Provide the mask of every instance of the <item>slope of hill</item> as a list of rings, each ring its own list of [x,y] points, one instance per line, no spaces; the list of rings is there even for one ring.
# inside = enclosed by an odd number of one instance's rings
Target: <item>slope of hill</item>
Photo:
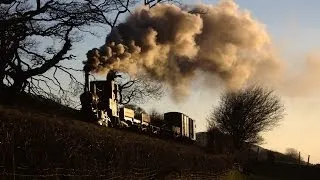
[[[0,175],[6,176],[14,174],[19,174],[27,176],[34,175],[70,174],[80,176],[116,176],[115,173],[122,177],[130,176],[132,180],[136,176],[149,178],[152,171],[154,176],[160,176],[174,171],[179,172],[183,170],[186,172],[199,172],[203,171],[215,173],[226,169],[230,167],[232,163],[230,158],[226,156],[217,156],[206,154],[198,147],[179,144],[134,133],[113,129],[101,127],[76,120],[77,115],[77,111],[57,105],[47,100],[39,100],[32,98],[26,101],[29,97],[26,96],[15,98],[17,100],[9,106],[0,105]]]

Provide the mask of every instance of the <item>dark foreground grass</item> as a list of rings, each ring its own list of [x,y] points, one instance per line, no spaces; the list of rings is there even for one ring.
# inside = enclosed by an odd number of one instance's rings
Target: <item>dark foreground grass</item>
[[[71,174],[90,177],[101,176],[105,177],[110,176],[115,172],[119,172],[123,175],[130,175],[130,179],[143,176],[138,174],[134,175],[130,174],[133,170],[147,172],[156,172],[157,177],[175,172],[220,172],[231,166],[231,158],[224,156],[220,156],[207,154],[196,146],[179,144],[134,133],[115,129],[101,127],[84,122],[78,121],[71,117],[56,115],[54,110],[50,112],[41,113],[24,108],[10,107],[0,106],[0,174],[7,174],[42,175],[55,173],[58,174]]]
[[[302,165],[296,164],[290,164],[278,162],[277,163],[257,162],[253,162],[248,164],[247,168],[251,170],[252,172],[252,176],[255,177],[261,177],[272,179],[304,180],[304,179],[309,180],[319,180],[320,178],[320,168],[313,166]]]

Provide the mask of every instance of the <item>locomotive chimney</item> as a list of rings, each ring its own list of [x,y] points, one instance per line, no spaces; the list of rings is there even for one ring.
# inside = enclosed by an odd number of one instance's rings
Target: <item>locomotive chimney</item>
[[[89,72],[87,71],[85,71],[85,80],[84,91],[87,92],[90,90],[89,87]]]

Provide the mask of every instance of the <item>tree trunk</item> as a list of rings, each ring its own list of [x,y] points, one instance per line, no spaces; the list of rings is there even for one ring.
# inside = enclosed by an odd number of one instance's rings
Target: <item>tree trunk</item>
[[[0,72],[0,90],[6,87],[6,84],[5,86],[4,81],[5,75]]]
[[[122,92],[122,88],[119,84],[118,92],[119,90],[119,104],[123,104],[123,97]]]
[[[234,148],[233,146],[234,150],[234,151],[238,151],[241,150],[241,144],[240,139],[236,136],[238,135],[234,136],[233,137],[233,144]]]
[[[11,88],[13,92],[14,93],[18,93],[24,90],[26,82],[27,82],[27,78],[22,74],[24,73],[17,73],[15,77],[13,77],[14,83],[11,87]]]
[[[24,90],[24,84],[25,80],[20,79],[16,79],[15,78],[14,83],[11,87],[12,87],[12,91],[15,93],[18,93]]]
[[[4,81],[5,77],[5,65],[2,58],[0,58],[0,89],[6,88],[5,87]]]

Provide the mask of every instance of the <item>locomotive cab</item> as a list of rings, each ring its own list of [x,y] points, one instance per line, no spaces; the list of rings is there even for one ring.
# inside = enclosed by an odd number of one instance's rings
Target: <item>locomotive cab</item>
[[[119,117],[119,112],[117,98],[117,90],[118,92],[117,85],[113,82],[115,81],[91,81],[90,84],[91,93],[96,94],[96,95],[99,99],[97,103],[97,109],[104,113],[105,114],[103,115],[108,117],[111,124],[112,125],[118,125]]]

